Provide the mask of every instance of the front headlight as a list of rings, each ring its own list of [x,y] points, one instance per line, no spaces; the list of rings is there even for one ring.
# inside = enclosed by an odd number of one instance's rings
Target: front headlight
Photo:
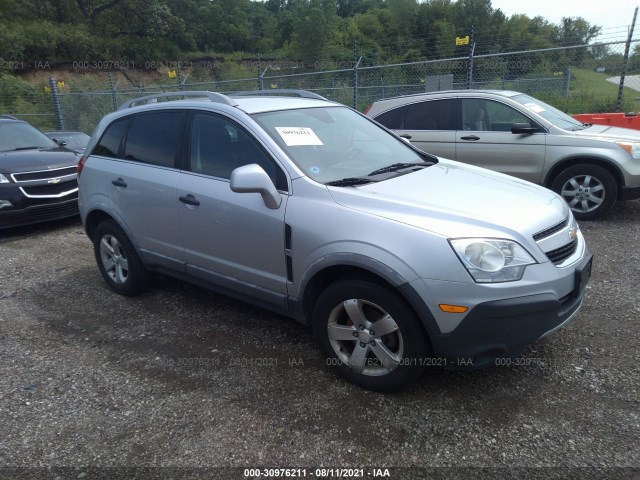
[[[9,181],[7,177],[6,177],[2,174],[0,174],[0,184],[5,183],[9,183]]]
[[[526,266],[537,263],[534,259],[524,248],[514,241],[508,240],[484,238],[466,238],[462,239],[450,239],[449,241],[454,251],[476,283],[490,283],[516,281],[522,279]]]
[[[622,142],[615,142],[615,143],[636,159],[640,158],[640,143]]]

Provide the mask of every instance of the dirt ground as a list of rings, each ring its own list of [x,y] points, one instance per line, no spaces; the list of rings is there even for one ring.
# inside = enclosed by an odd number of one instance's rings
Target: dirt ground
[[[594,257],[593,275],[582,311],[566,329],[536,343],[513,365],[463,373],[432,369],[417,383],[401,393],[383,395],[362,390],[333,375],[305,327],[274,314],[173,279],[161,278],[153,290],[132,299],[110,292],[97,270],[90,243],[78,219],[0,232],[0,478],[379,478],[640,478],[640,327],[640,201],[620,203],[604,220],[580,224]]]

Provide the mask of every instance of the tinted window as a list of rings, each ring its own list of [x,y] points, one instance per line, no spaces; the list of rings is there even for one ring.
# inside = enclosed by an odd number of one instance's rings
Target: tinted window
[[[108,126],[100,140],[93,150],[91,155],[96,155],[114,158],[118,156],[119,149],[124,133],[129,122],[130,118],[124,118],[116,121]]]
[[[166,167],[174,167],[179,140],[182,134],[186,112],[168,111],[166,112],[157,112],[135,115],[132,120],[127,133],[125,152],[125,159]]]
[[[386,127],[390,129],[401,129],[403,117],[407,106],[403,106],[398,108],[387,111],[376,117],[375,116],[375,120]]]
[[[404,124],[403,128],[407,130],[455,130],[455,98],[448,100],[435,100],[408,105],[404,120]]]
[[[287,190],[287,182],[283,172],[249,134],[236,123],[218,116],[207,114],[195,114],[193,122],[191,138],[190,170],[194,172],[229,179],[233,170],[241,166],[255,163],[261,166],[270,177],[279,190]]]

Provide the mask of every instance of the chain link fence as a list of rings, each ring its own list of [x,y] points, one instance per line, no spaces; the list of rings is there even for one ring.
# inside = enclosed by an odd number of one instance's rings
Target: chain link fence
[[[312,91],[332,100],[363,110],[374,101],[388,97],[451,89],[505,89],[525,92],[546,101],[567,113],[591,113],[640,110],[638,102],[640,95],[640,55],[625,56],[625,52],[640,52],[640,41],[600,43],[588,45],[472,56],[390,65],[363,65],[362,58],[345,68],[303,71],[296,64],[285,70],[267,63],[265,68],[258,61],[255,78],[219,78],[187,83],[189,71],[178,71],[170,84],[143,85],[131,78],[135,72],[117,71],[104,73],[106,89],[76,91],[57,88],[57,81],[50,79],[48,93],[34,94],[32,103],[11,106],[15,116],[26,120],[42,129],[56,129],[79,130],[91,133],[101,118],[126,101],[140,96],[185,90],[210,90],[224,93],[262,89],[302,89]],[[131,88],[122,88],[119,82],[131,84]],[[618,94],[623,81],[624,89]]]

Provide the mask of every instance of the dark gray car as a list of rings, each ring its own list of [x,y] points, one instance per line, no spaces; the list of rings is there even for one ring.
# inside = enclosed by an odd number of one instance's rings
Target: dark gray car
[[[79,158],[75,153],[61,147],[34,127],[25,122],[16,119],[3,117],[0,121],[0,228],[13,227],[74,216],[78,214],[77,162]]]

